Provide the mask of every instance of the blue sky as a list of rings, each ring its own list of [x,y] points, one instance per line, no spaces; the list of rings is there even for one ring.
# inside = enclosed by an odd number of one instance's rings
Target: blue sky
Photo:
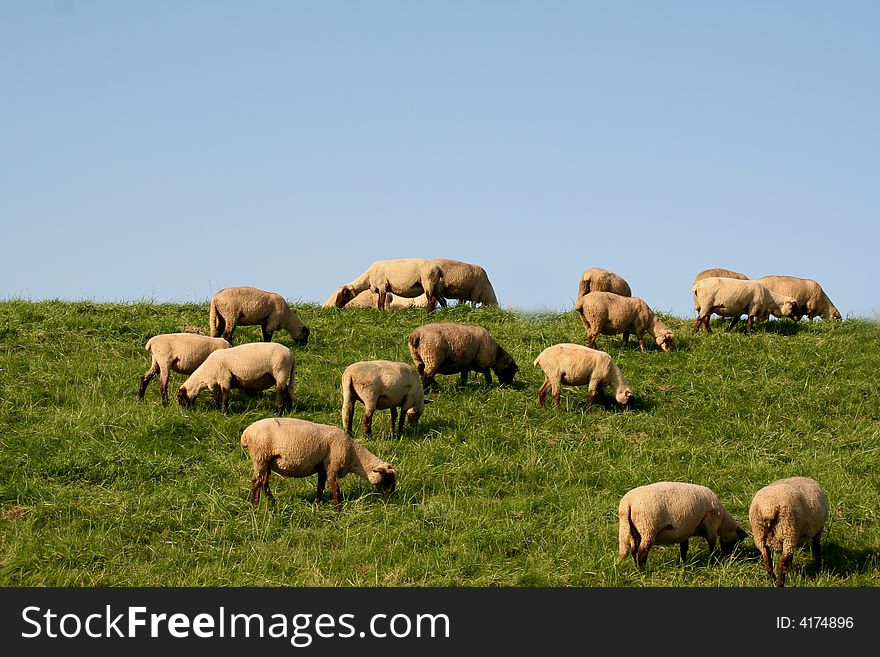
[[[692,318],[691,280],[704,267],[724,266],[750,275],[785,274],[818,279],[844,316],[873,317],[879,312],[877,252],[880,179],[880,2],[609,2],[538,0],[266,2],[0,1],[0,220],[3,226],[0,298],[202,301],[224,286],[248,284],[282,293],[290,300],[321,302],[379,258],[448,257],[484,265],[503,306],[526,310],[571,309],[582,270],[596,265],[617,271],[656,310]]]

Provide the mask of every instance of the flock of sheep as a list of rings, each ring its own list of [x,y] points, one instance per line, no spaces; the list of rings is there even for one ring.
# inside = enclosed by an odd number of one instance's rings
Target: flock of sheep
[[[141,377],[137,398],[143,400],[148,382],[158,375],[162,403],[168,405],[167,387],[171,370],[189,376],[176,392],[180,406],[189,407],[203,390],[211,390],[215,407],[228,414],[230,389],[264,390],[276,387],[279,417],[260,419],[244,429],[239,440],[252,461],[251,502],[258,505],[261,493],[272,499],[268,478],[272,471],[286,477],[317,476],[317,501],[329,482],[334,507],[340,508],[339,479],[352,472],[370,481],[384,497],[395,491],[397,472],[352,437],[355,403],[364,404],[363,433],[369,438],[375,411],[390,409],[392,434],[403,432],[404,416],[413,426],[425,410],[425,391],[436,385],[437,374],[459,374],[463,384],[471,371],[482,374],[490,385],[493,371],[500,385],[509,385],[520,368],[511,356],[482,326],[451,322],[426,323],[412,331],[407,340],[413,364],[385,360],[355,361],[342,372],[342,428],[283,416],[292,406],[296,360],[290,349],[271,340],[276,331],[284,329],[298,344],[307,344],[309,331],[280,294],[243,286],[222,289],[211,298],[209,317],[210,336],[187,332],[155,335],[145,344],[152,357],[150,369]],[[551,344],[533,360],[546,376],[537,396],[542,407],[548,392],[558,410],[562,385],[588,386],[588,406],[610,386],[616,404],[630,408],[635,396],[609,353],[595,349],[597,335],[635,335],[643,352],[646,332],[664,352],[674,348],[675,336],[644,300],[633,296],[630,286],[619,274],[593,267],[582,274],[575,309],[586,330],[588,346],[571,343]],[[620,559],[632,555],[637,567],[643,568],[652,545],[678,544],[684,561],[691,536],[703,536],[712,550],[718,541],[724,554],[747,535],[710,488],[687,482],[658,482],[629,490],[618,507]],[[380,309],[422,307],[430,311],[452,299],[477,305],[497,305],[497,297],[483,267],[454,260],[409,258],[375,261],[362,275],[333,292],[324,307],[360,306]],[[774,275],[754,280],[732,270],[712,269],[697,274],[692,288],[697,319],[694,330],[709,329],[711,314],[731,318],[728,331],[746,314],[748,334],[755,319],[775,317],[842,319],[817,281]],[[781,588],[797,547],[810,544],[816,564],[821,565],[820,539],[828,511],[826,495],[817,482],[804,476],[775,481],[754,494],[748,519],[767,574]],[[262,341],[231,346],[236,326],[260,325]],[[773,574],[773,551],[780,554],[777,574]]]

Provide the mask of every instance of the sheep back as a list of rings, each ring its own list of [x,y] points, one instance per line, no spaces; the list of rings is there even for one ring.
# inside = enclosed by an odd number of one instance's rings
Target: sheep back
[[[742,273],[733,270],[722,268],[710,268],[700,272],[693,278],[693,284],[695,284],[699,281],[709,277],[716,277],[729,278],[741,280],[749,280],[749,277]]]
[[[624,296],[631,296],[631,289],[627,281],[617,274],[604,268],[595,267],[587,269],[583,272],[579,283],[578,298],[593,291],[601,291],[612,292]]]

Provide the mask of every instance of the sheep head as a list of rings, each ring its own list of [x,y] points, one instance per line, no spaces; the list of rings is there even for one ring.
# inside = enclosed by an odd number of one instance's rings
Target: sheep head
[[[351,286],[346,285],[340,288],[336,296],[335,305],[338,308],[342,308],[356,296]]]
[[[658,333],[655,338],[656,344],[664,351],[668,352],[674,347],[675,343],[674,334],[669,330]]]
[[[634,396],[630,388],[625,386],[616,391],[615,398],[619,406],[625,409],[629,409],[633,407],[634,403]]]
[[[719,541],[722,554],[726,556],[731,554],[736,544],[746,538],[748,534],[737,524],[735,528],[732,532],[721,532],[719,535]]]
[[[512,356],[499,346],[495,364],[492,368],[499,380],[499,385],[503,386],[507,386],[511,384],[519,368]]]
[[[178,402],[181,407],[185,408],[189,408],[194,403],[194,398],[190,398],[185,387],[181,386],[178,390],[177,395]]]
[[[396,487],[396,481],[397,477],[396,472],[390,464],[385,464],[374,466],[367,476],[368,480],[375,485],[376,489],[382,496],[386,498],[392,494]]]

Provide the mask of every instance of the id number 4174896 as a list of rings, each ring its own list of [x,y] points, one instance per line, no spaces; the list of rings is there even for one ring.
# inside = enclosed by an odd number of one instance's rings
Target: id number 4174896
[[[800,617],[776,616],[776,629],[851,629],[854,625],[854,619],[850,616],[845,617],[823,616],[804,616]]]

